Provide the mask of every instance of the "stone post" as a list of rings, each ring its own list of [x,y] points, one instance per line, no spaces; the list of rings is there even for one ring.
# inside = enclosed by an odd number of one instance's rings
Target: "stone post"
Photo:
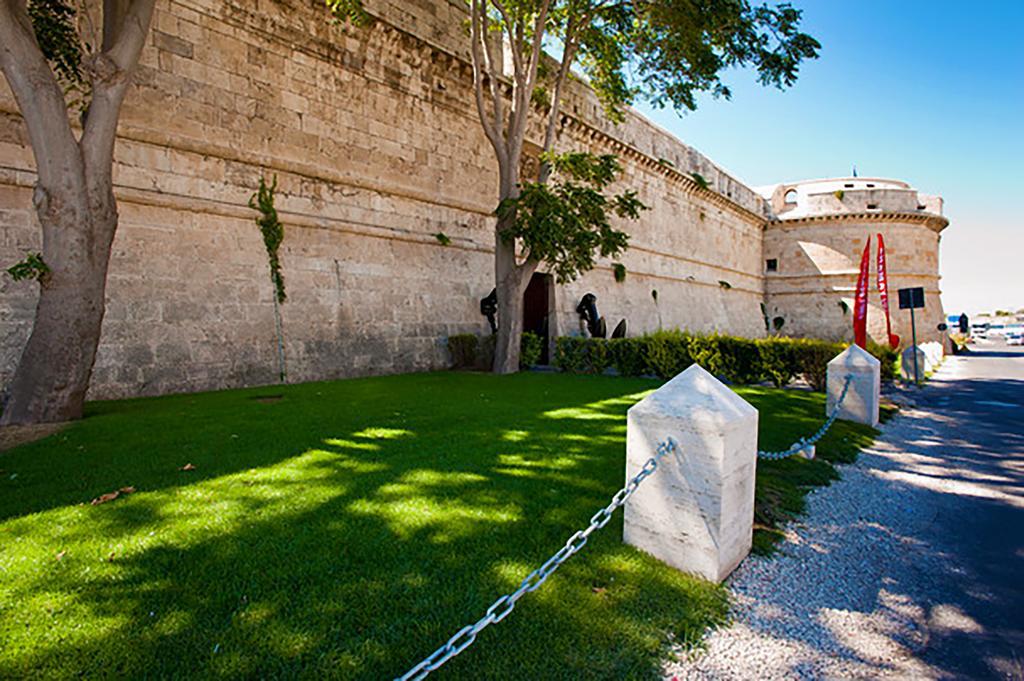
[[[914,370],[914,355],[916,352],[919,379],[923,381],[928,370],[929,363],[926,353],[918,346],[908,346],[901,354],[901,373],[904,379],[910,381],[915,381]]]
[[[758,411],[698,365],[693,365],[628,410],[626,478],[631,479],[653,455],[659,443],[671,437],[678,447],[663,458],[654,474],[647,478],[627,502],[624,511],[624,541],[678,569],[718,582],[726,578],[749,552],[752,542]]]
[[[851,382],[837,418],[866,424],[875,427],[879,422],[880,382],[880,362],[865,350],[856,345],[851,345],[827,364],[827,399],[826,414],[830,414],[842,393],[846,376],[852,375]]]

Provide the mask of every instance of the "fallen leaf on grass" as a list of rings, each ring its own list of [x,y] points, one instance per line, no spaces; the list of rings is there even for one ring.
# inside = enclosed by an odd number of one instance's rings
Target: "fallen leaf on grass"
[[[113,562],[115,558],[115,552],[111,552],[107,559],[107,562]]]
[[[116,499],[123,494],[128,495],[133,493],[137,490],[132,486],[126,486],[112,492],[104,494],[92,500],[90,505],[100,505]]]
[[[56,561],[60,561],[64,558],[67,553],[67,551],[66,550],[62,550],[56,554]]]
[[[91,505],[98,505],[103,504],[116,499],[121,495],[118,491],[115,491],[110,493],[104,494],[96,498],[91,501]]]
[[[598,594],[603,594],[607,592],[607,589],[604,587],[592,587],[591,589],[593,593]]]
[[[196,467],[191,463],[187,463],[187,464],[179,469],[181,471],[192,471],[196,470]]]

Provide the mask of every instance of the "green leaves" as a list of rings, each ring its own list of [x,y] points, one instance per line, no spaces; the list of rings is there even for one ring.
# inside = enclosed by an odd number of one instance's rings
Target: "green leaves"
[[[76,9],[64,0],[29,0],[26,7],[39,47],[58,77],[67,86],[83,86],[83,77],[81,72],[82,48],[76,26]]]
[[[821,45],[812,37],[798,30],[802,12],[786,3],[753,7],[745,0],[671,0],[666,2],[638,2],[633,5],[636,10],[636,26],[630,62],[645,93],[654,104],[692,110],[696,108],[696,93],[706,91],[717,97],[729,97],[731,93],[719,78],[724,68],[749,65],[757,69],[760,83],[783,88],[794,84],[802,60],[816,58]]]
[[[669,105],[678,110],[695,110],[698,92],[709,92],[716,97],[730,97],[730,89],[720,80],[720,73],[729,67],[754,66],[761,84],[787,87],[794,84],[802,60],[816,58],[821,45],[815,39],[799,30],[802,12],[788,4],[753,6],[746,0],[628,0],[608,3],[601,0],[565,0],[555,3],[548,31],[564,43],[568,37],[578,42],[578,62],[612,120],[621,121],[624,107],[642,97],[659,106]],[[575,20],[575,31],[569,30]]]
[[[21,281],[30,279],[34,279],[41,284],[45,282],[51,271],[50,267],[45,263],[41,254],[30,252],[25,259],[17,263],[6,270],[14,281]]]
[[[628,246],[628,234],[612,228],[610,216],[635,220],[645,207],[632,190],[609,196],[604,192],[622,170],[615,156],[574,152],[563,154],[545,153],[541,160],[551,165],[554,175],[548,183],[522,183],[518,196],[507,199],[500,204],[496,214],[505,226],[500,235],[507,244],[519,239],[529,258],[546,263],[561,283],[568,282],[594,267],[596,256],[611,257],[621,253]]]
[[[271,272],[271,278],[274,284],[276,296],[279,303],[285,302],[286,298],[284,283],[279,260],[278,249],[283,240],[284,234],[283,226],[279,220],[275,205],[275,193],[277,185],[277,176],[269,187],[261,176],[258,191],[249,199],[249,207],[262,213],[256,221],[262,234],[268,255]]]
[[[326,5],[336,20],[343,22],[350,22],[356,25],[367,25],[371,20],[371,16],[364,10],[361,0],[325,0]]]

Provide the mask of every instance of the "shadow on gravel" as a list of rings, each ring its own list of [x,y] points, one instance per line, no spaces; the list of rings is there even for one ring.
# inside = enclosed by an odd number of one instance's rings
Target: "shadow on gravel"
[[[822,576],[819,580],[802,579],[801,608],[814,617],[787,625],[783,636],[822,655],[851,661],[870,678],[900,671],[899,658],[911,656],[931,667],[928,673],[943,678],[1024,678],[1024,598],[1021,587],[1024,562],[1024,381],[1010,377],[934,381],[915,396],[917,406],[906,411],[886,428],[882,441],[861,456],[862,466],[842,471],[844,478],[857,478],[871,498],[867,503],[851,499],[853,519],[833,526],[823,535],[816,529],[813,553],[796,546],[793,551],[807,559],[801,567],[809,573],[845,568],[851,577]],[[763,613],[791,609],[782,596],[758,594],[758,610],[749,624],[765,636],[780,637],[779,626]],[[988,352],[978,357],[996,359],[1024,359],[1024,353]],[[795,658],[788,672],[799,677],[806,663]],[[1016,362],[1007,372],[1024,375]],[[850,532],[861,534],[851,542]]]

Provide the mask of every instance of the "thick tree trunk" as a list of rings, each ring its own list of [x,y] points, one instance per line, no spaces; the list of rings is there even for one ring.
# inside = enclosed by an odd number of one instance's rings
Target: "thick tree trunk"
[[[529,260],[522,264],[517,264],[514,245],[504,243],[500,235],[504,223],[499,220],[496,231],[495,269],[498,309],[498,324],[493,371],[500,374],[507,374],[519,371],[519,365],[523,319],[523,297],[532,275],[536,270],[539,263]]]
[[[117,226],[117,213],[108,178],[100,181],[107,186],[89,188],[80,170],[68,185],[50,191],[38,186],[33,200],[43,229],[45,259],[52,271],[42,283],[33,328],[12,382],[0,425],[66,421],[81,417],[98,345],[104,312],[106,278],[112,241]]]
[[[496,239],[495,273],[498,302],[498,326],[493,369],[495,373],[503,374],[516,373],[519,369],[520,342],[523,318],[523,294],[524,290],[520,268],[516,265],[514,247],[503,243],[499,235]]]
[[[43,231],[43,258],[51,271],[43,278],[33,329],[12,382],[0,425],[61,421],[81,417],[97,349],[104,312],[106,275],[118,217],[112,189],[112,165],[119,111],[151,25],[155,0],[103,0],[103,51],[85,57],[81,66],[89,78],[92,92],[79,140],[73,133],[63,92],[38,43],[24,0],[0,0],[0,67],[18,103],[36,160],[37,184],[33,200]]]

